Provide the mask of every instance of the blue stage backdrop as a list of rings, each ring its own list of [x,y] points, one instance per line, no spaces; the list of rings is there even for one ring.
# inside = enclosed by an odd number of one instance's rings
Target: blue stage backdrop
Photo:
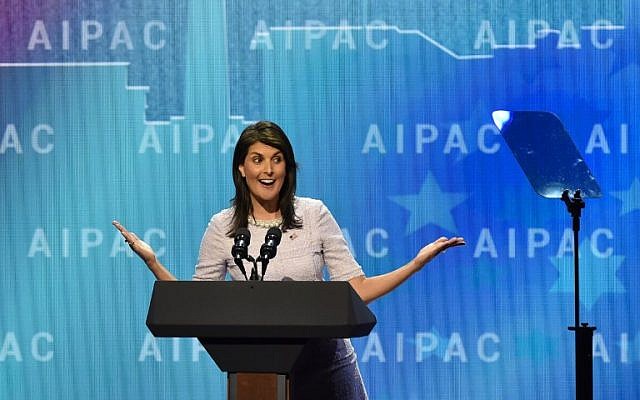
[[[109,223],[116,218],[151,244],[179,279],[191,280],[202,234],[212,213],[227,206],[233,194],[230,167],[235,140],[249,121],[266,119],[278,122],[291,137],[301,168],[298,194],[323,199],[341,226],[355,256],[369,275],[380,274],[409,260],[420,246],[440,236],[464,235],[468,246],[447,252],[398,290],[371,305],[380,322],[369,337],[353,340],[371,399],[567,399],[574,395],[573,306],[572,241],[569,216],[561,202],[536,196],[491,120],[492,109],[547,110],[559,115],[602,186],[604,198],[587,201],[581,234],[582,286],[580,308],[583,319],[597,326],[593,344],[596,399],[640,399],[640,298],[638,288],[640,197],[638,128],[640,91],[638,2],[630,0],[335,1],[137,0],[126,1],[0,0],[0,399],[223,399],[226,378],[194,340],[153,339],[144,324],[153,278]],[[202,305],[214,312],[226,304]]]

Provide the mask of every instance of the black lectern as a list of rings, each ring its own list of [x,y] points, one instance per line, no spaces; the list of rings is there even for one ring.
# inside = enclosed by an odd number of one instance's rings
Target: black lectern
[[[357,337],[367,335],[376,323],[375,317],[353,290],[348,282],[265,282],[257,281],[235,282],[199,282],[183,281],[165,282],[157,281],[154,286],[146,324],[155,337],[197,337],[221,370],[228,373],[228,398],[238,400],[247,398],[286,399],[290,391],[288,376],[307,343],[312,339]]]

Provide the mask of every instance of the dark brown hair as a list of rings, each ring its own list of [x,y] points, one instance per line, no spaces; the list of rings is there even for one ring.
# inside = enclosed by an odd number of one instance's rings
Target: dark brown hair
[[[280,150],[284,156],[286,177],[279,194],[279,208],[283,219],[282,230],[302,228],[302,221],[296,216],[293,203],[296,189],[296,175],[298,167],[291,144],[285,133],[277,124],[267,121],[260,121],[246,127],[241,134],[235,147],[232,166],[232,175],[236,193],[231,201],[234,208],[234,212],[230,229],[227,235],[233,237],[236,231],[242,227],[247,227],[249,215],[253,212],[250,192],[246,182],[239,170],[239,166],[243,164],[250,146],[256,142],[260,142]]]

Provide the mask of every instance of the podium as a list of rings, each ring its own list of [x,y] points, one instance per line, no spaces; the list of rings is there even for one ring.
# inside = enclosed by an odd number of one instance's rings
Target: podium
[[[154,286],[146,324],[155,337],[197,337],[205,349],[220,369],[228,373],[228,399],[238,400],[251,399],[289,399],[291,389],[289,377],[306,345],[315,339],[360,337],[369,334],[376,322],[375,317],[347,282],[243,281],[234,282],[222,281],[156,281]]]

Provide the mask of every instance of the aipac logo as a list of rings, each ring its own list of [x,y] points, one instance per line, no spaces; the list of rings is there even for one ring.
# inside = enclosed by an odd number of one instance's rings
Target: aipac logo
[[[515,20],[509,19],[506,25],[493,23],[489,20],[481,21],[473,45],[473,50],[482,50],[488,48],[492,50],[499,49],[536,49],[537,41],[554,37],[555,48],[559,50],[566,49],[581,49],[587,45],[598,50],[610,49],[614,43],[614,37],[613,32],[624,30],[625,26],[615,24],[605,19],[598,19],[587,25],[581,25],[570,19],[566,20],[559,26],[555,27],[547,21],[542,19],[531,19],[520,25]],[[582,33],[588,31],[588,38],[585,43]]]
[[[39,8],[31,6],[29,2],[14,2],[13,6],[4,10],[0,27],[0,67],[19,68],[58,68],[127,67],[127,81],[122,84],[129,90],[141,90],[147,94],[147,106],[144,112],[147,121],[168,121],[173,117],[182,117],[184,113],[186,38],[188,2],[176,2],[163,0],[156,2],[126,2],[116,7],[97,5],[93,1],[63,2],[50,0],[43,1]]]

